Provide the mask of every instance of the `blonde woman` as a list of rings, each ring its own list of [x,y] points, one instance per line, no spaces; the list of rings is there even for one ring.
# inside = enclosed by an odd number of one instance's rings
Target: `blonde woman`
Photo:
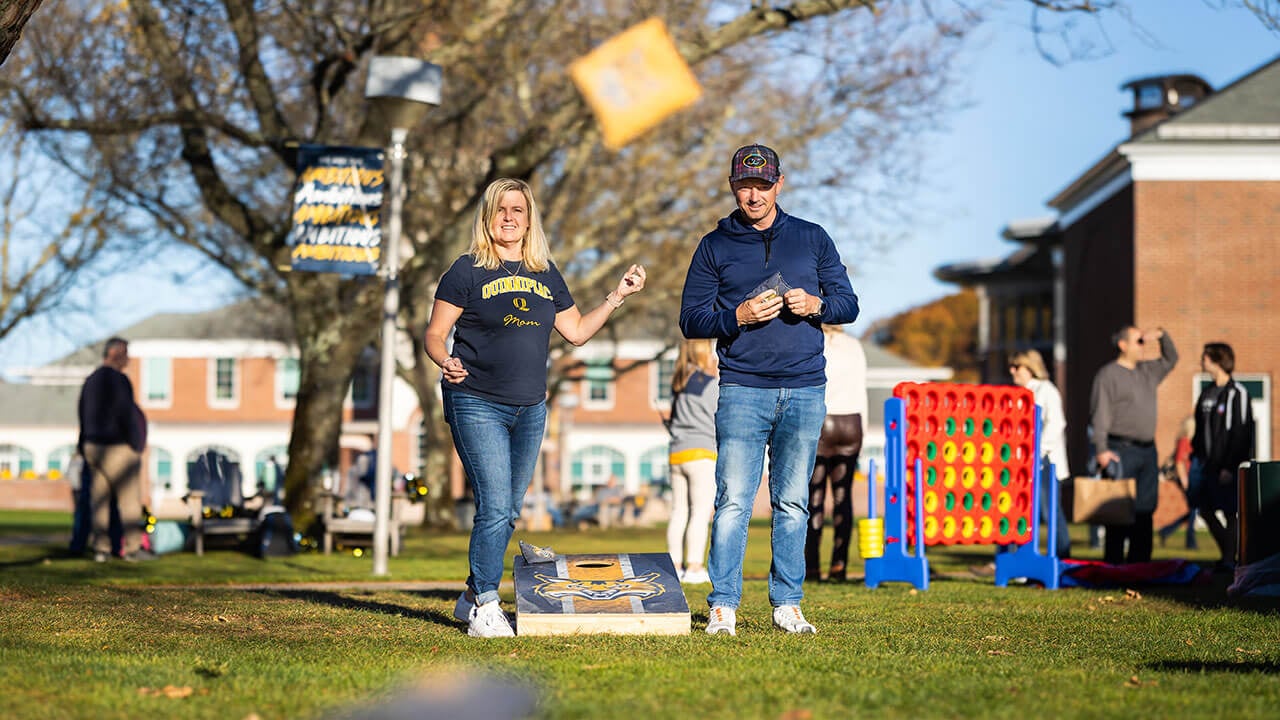
[[[645,269],[632,264],[616,287],[595,309],[581,314],[551,256],[532,191],[524,181],[504,178],[495,181],[486,188],[475,218],[470,251],[456,260],[439,282],[425,338],[426,354],[441,368],[444,415],[475,496],[476,514],[470,541],[468,587],[456,604],[454,615],[468,624],[468,634],[474,637],[511,637],[515,633],[499,604],[499,586],[507,547],[538,457],[545,426],[546,369],[552,328],[574,345],[582,345],[596,333],[626,298],[644,288]]]
[[[718,362],[715,352],[715,341],[708,339],[684,340],[681,345],[672,381],[672,408],[668,428],[670,435],[669,473],[673,499],[671,517],[667,531],[668,551],[683,583],[701,584],[710,582],[704,563],[708,540],[708,529],[713,516],[716,493],[716,449],[715,416],[718,404]]]
[[[1049,499],[1052,479],[1049,473],[1049,463],[1053,465],[1058,481],[1064,480],[1070,475],[1067,463],[1065,438],[1066,422],[1060,393],[1048,378],[1048,372],[1042,357],[1038,351],[1033,349],[1014,353],[1009,358],[1009,370],[1014,384],[1030,389],[1033,393],[1035,404],[1042,409],[1041,448],[1040,520],[1047,527],[1049,519]],[[1070,557],[1070,540],[1067,529],[1067,524],[1060,498],[1056,511],[1058,532],[1056,548],[1058,557],[1064,558]]]

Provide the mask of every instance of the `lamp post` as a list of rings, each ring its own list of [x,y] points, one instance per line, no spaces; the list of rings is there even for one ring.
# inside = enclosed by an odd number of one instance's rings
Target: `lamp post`
[[[396,319],[399,307],[398,267],[403,205],[404,201],[403,172],[406,153],[404,145],[409,130],[430,106],[440,103],[441,67],[420,60],[393,56],[376,56],[371,60],[365,93],[372,112],[368,126],[389,130],[391,143],[388,152],[390,171],[388,189],[390,200],[383,269],[385,288],[381,336],[381,360],[379,386],[378,433],[375,472],[375,519],[373,553],[375,575],[387,575],[391,501],[392,405],[395,362]]]

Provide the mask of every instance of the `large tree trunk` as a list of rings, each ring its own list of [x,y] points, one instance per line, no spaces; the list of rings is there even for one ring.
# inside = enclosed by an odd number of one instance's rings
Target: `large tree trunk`
[[[311,482],[326,465],[335,465],[343,415],[343,406],[354,370],[361,354],[378,336],[383,286],[378,278],[343,280],[331,275],[297,273],[290,276],[288,284],[295,329],[299,346],[301,375],[293,421],[286,478],[286,507],[299,527],[306,527],[314,514],[310,504],[314,489]]]
[[[23,29],[32,15],[40,5],[43,0],[3,0],[0,4],[0,65],[6,60],[21,35]]]
[[[454,522],[454,508],[448,475],[453,446],[450,430],[444,420],[442,405],[439,399],[440,371],[426,354],[422,334],[429,319],[430,305],[424,302],[411,302],[401,307],[413,340],[413,366],[404,370],[404,374],[414,387],[423,416],[424,440],[423,475],[429,491],[426,500],[426,524],[435,527],[451,527]],[[406,296],[411,297],[411,286],[407,286]]]

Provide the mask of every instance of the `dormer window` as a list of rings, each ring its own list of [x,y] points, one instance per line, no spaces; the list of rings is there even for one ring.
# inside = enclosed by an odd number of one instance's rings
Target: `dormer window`
[[[1136,104],[1138,110],[1152,110],[1161,108],[1164,104],[1165,100],[1163,89],[1160,83],[1151,83],[1137,88],[1137,95]]]

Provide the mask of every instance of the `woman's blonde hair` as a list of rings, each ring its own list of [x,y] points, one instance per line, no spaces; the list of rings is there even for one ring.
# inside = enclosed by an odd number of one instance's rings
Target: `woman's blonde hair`
[[[499,178],[491,183],[486,189],[475,216],[469,254],[473,256],[475,266],[492,270],[500,266],[501,260],[494,245],[491,230],[492,221],[497,212],[503,196],[510,191],[520,191],[525,199],[528,211],[528,227],[522,243],[522,258],[525,268],[532,272],[541,272],[548,269],[551,261],[549,246],[542,225],[540,215],[530,186],[522,180],[507,178]]]
[[[1016,352],[1010,355],[1009,360],[1010,366],[1025,366],[1031,373],[1034,378],[1043,380],[1049,377],[1048,371],[1041,355],[1037,350],[1030,349],[1024,351]]]
[[[672,392],[679,392],[683,391],[694,372],[700,370],[707,374],[714,374],[718,366],[718,359],[715,352],[715,341],[711,339],[686,339],[681,344],[672,380]]]

